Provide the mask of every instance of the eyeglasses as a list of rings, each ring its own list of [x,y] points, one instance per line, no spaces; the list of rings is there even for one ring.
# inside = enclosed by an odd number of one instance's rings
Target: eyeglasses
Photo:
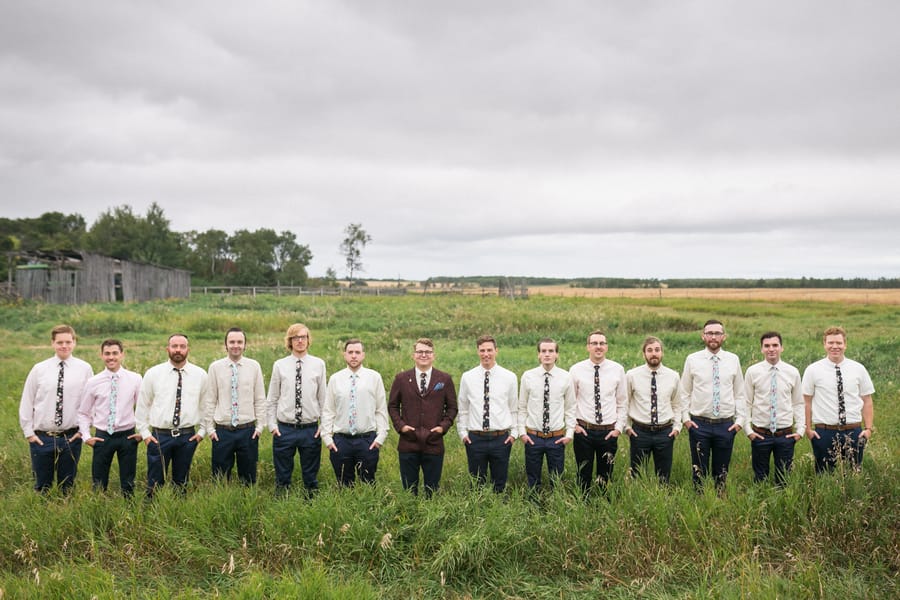
[[[300,335],[296,336],[293,336],[290,338],[292,342],[299,341],[305,341],[309,339],[309,335]]]
[[[726,334],[723,332],[703,332],[703,335],[709,337],[722,337]]]
[[[424,356],[432,355],[435,352],[432,350],[415,350],[414,353],[415,355]]]

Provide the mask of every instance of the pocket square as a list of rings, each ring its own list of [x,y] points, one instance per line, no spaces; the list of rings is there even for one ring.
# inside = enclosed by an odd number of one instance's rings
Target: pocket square
[[[444,385],[442,382],[438,382],[433,389],[434,391],[438,391],[442,389],[443,389]]]

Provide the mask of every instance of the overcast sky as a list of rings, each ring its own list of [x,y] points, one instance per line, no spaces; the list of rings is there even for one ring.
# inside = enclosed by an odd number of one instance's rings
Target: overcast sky
[[[359,221],[374,239],[362,254],[367,277],[420,279],[441,275],[490,275],[668,277],[899,277],[900,257],[900,1],[770,1],[597,2],[593,1],[255,1],[59,2],[3,0],[0,11],[0,215],[12,218],[35,217],[47,211],[78,212],[91,224],[103,210],[126,204],[142,215],[155,200],[177,231],[266,227],[292,231],[315,255],[308,272],[321,276],[329,266],[346,273],[338,247],[346,224]]]

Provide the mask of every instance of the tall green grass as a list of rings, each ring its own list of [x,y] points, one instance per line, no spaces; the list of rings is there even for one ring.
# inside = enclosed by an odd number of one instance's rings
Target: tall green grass
[[[326,598],[429,597],[740,598],[899,597],[900,508],[897,371],[900,346],[894,307],[831,304],[660,300],[534,298],[515,302],[502,299],[427,296],[423,298],[261,298],[211,297],[136,305],[49,306],[31,305],[0,307],[0,330],[5,336],[0,373],[0,588],[4,597],[319,597]],[[390,381],[394,373],[410,367],[412,342],[422,334],[436,339],[437,366],[455,376],[478,363],[473,341],[479,333],[494,333],[500,344],[499,362],[518,373],[536,364],[535,341],[546,334],[560,340],[563,367],[585,358],[585,335],[596,327],[608,332],[611,358],[630,368],[640,362],[640,342],[647,334],[660,335],[666,344],[665,363],[679,370],[686,355],[700,348],[699,329],[708,317],[722,318],[730,335],[725,347],[739,354],[745,367],[759,359],[758,335],[773,328],[785,335],[785,359],[801,369],[823,355],[820,337],[825,325],[842,324],[850,331],[848,355],[867,364],[876,386],[876,434],[867,450],[864,472],[815,477],[808,441],[798,443],[795,469],[785,490],[752,483],[747,438],[738,437],[726,494],[692,490],[686,435],[677,439],[672,485],[663,488],[647,472],[626,478],[628,441],[620,442],[615,474],[608,495],[582,499],[577,493],[571,449],[562,483],[536,500],[526,495],[521,443],[513,448],[509,493],[500,496],[473,487],[467,477],[465,453],[454,431],[449,434],[441,492],[430,501],[406,495],[399,482],[394,432],[383,449],[375,486],[339,491],[324,452],[318,496],[308,501],[299,490],[276,499],[269,432],[262,435],[259,485],[249,489],[212,481],[208,441],[199,446],[186,499],[164,490],[151,502],[90,491],[90,449],[84,448],[78,483],[71,497],[34,495],[28,453],[16,419],[21,384],[32,364],[50,355],[48,332],[58,322],[70,322],[80,334],[77,353],[100,370],[99,341],[112,335],[126,341],[126,366],[140,372],[163,360],[166,337],[176,330],[191,336],[191,359],[202,366],[223,355],[223,332],[234,324],[248,330],[250,355],[260,361],[267,375],[273,361],[287,353],[281,340],[288,324],[301,320],[313,330],[312,352],[326,360],[330,373],[342,367],[341,341],[355,335],[366,341],[367,363]],[[145,477],[144,451],[140,451],[138,477]]]

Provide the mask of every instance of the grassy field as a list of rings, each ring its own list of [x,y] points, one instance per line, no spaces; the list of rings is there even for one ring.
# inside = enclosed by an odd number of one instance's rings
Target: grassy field
[[[662,298],[576,298],[537,296],[525,301],[438,295],[390,298],[289,298],[203,297],[187,301],[69,307],[36,305],[0,306],[0,327],[5,338],[0,375],[0,598],[151,597],[481,598],[489,596],[505,598],[739,598],[900,597],[900,522],[898,374],[900,350],[896,307],[874,303]],[[699,328],[710,316],[723,320],[730,335],[725,347],[739,354],[745,367],[759,359],[758,335],[773,328],[785,334],[785,359],[801,369],[822,356],[821,330],[834,323],[849,329],[848,356],[866,363],[875,383],[876,433],[868,447],[863,473],[815,478],[808,441],[798,443],[795,470],[785,490],[752,483],[747,438],[738,437],[726,494],[720,499],[711,488],[698,495],[691,488],[687,435],[678,437],[672,487],[662,488],[651,478],[626,479],[627,442],[621,442],[609,498],[580,499],[575,492],[573,459],[570,449],[563,485],[536,503],[526,498],[521,442],[514,447],[509,492],[501,497],[471,488],[466,474],[465,453],[454,431],[449,436],[441,493],[429,501],[408,496],[400,487],[394,431],[382,452],[376,486],[339,491],[326,456],[319,476],[324,490],[311,502],[298,493],[275,499],[269,432],[262,437],[259,485],[250,490],[211,481],[208,440],[197,449],[188,496],[182,500],[163,490],[152,503],[89,490],[91,449],[84,448],[78,482],[72,497],[34,495],[28,453],[16,416],[22,384],[32,364],[51,355],[48,332],[58,322],[72,323],[80,335],[77,355],[102,368],[96,348],[106,336],[125,340],[127,366],[138,373],[163,360],[167,334],[179,330],[191,335],[191,360],[204,367],[224,354],[222,339],[227,328],[237,324],[249,333],[248,355],[260,360],[267,377],[273,361],[286,353],[280,341],[288,324],[301,320],[313,331],[313,353],[325,359],[330,373],[342,367],[341,341],[355,335],[367,342],[367,363],[390,381],[396,372],[410,367],[412,341],[423,334],[436,340],[437,366],[455,376],[478,363],[473,341],[479,333],[494,333],[500,344],[499,363],[518,373],[537,364],[535,342],[547,334],[561,342],[560,363],[564,368],[585,357],[585,334],[597,327],[608,332],[610,358],[629,368],[639,363],[642,337],[656,334],[666,342],[666,364],[679,370],[687,354],[701,347]],[[141,449],[137,478],[145,477],[145,457]]]

